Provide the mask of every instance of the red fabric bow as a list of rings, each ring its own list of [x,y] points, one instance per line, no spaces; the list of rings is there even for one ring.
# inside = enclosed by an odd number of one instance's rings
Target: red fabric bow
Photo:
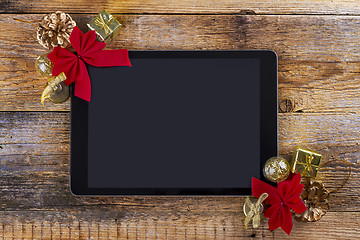
[[[76,53],[71,52],[67,49],[59,47],[55,47],[51,53],[47,55],[50,61],[54,63],[51,75],[56,76],[63,72],[64,72],[67,78],[64,84],[69,85],[75,81],[75,96],[79,97],[87,101],[90,101],[91,95],[91,85],[85,62],[90,65],[98,67],[127,66],[132,66],[128,57],[128,52],[126,49],[112,50],[102,50],[106,45],[106,43],[96,41],[96,34],[94,30],[83,34],[79,28],[75,27],[72,32],[70,38],[71,45],[75,49]]]
[[[284,232],[290,235],[292,228],[293,224],[292,219],[292,215],[290,209],[291,208],[297,213],[301,214],[307,209],[300,197],[304,187],[304,185],[300,184],[301,178],[301,174],[291,174],[288,179],[278,184],[277,188],[270,185],[255,178],[252,178],[252,196],[259,198],[261,194],[265,192],[269,194],[268,198],[264,201],[271,205],[264,213],[265,217],[269,218],[268,224],[270,231],[274,230],[280,227],[284,230]]]

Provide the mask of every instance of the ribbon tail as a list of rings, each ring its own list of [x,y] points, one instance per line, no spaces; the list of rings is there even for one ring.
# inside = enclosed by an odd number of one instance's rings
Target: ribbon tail
[[[254,216],[253,221],[253,228],[258,228],[260,226],[260,222],[261,218],[260,220],[260,215],[258,212],[258,214]]]
[[[91,96],[91,85],[90,78],[87,71],[85,64],[83,61],[79,61],[79,67],[78,71],[80,76],[76,79],[75,84],[75,90],[74,95],[86,101],[90,102]]]
[[[292,215],[289,207],[286,207],[282,208],[282,213],[281,213],[283,217],[281,225],[281,227],[286,234],[290,235],[293,226]]]
[[[265,217],[269,217],[268,226],[269,226],[269,230],[272,231],[280,227],[282,223],[282,219],[281,212],[282,205],[274,205],[270,207],[264,214]]]
[[[273,205],[280,201],[277,188],[274,187],[256,178],[252,178],[252,196],[253,196],[257,198],[261,198],[260,197],[263,193],[267,193],[269,195],[268,196],[265,200],[265,202],[270,203],[268,204]]]
[[[254,211],[256,210],[254,204],[250,201],[249,197],[246,197],[244,205],[248,206],[248,207],[250,210],[247,214],[244,221],[244,226],[246,230],[249,223],[252,219],[255,213]]]
[[[104,50],[93,52],[95,53],[86,54],[83,56],[86,62],[91,65],[94,66],[99,67],[103,67],[124,66],[131,66],[131,63],[128,54],[128,50],[126,49],[118,49],[116,50]]]
[[[245,217],[244,224],[245,229],[247,229],[247,227],[249,223],[252,219],[254,215],[254,213],[252,212],[250,213]]]

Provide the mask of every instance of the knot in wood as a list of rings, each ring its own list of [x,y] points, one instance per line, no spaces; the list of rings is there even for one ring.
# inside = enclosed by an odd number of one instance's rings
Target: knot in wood
[[[295,107],[295,106],[294,102],[290,99],[288,98],[284,98],[286,99],[282,99],[279,104],[279,108],[280,112],[284,113],[287,112],[293,112]]]

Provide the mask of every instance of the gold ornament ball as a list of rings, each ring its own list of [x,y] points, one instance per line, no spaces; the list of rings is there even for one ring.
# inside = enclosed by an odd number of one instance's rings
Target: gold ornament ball
[[[265,178],[273,182],[278,182],[276,183],[283,181],[287,179],[290,173],[290,166],[287,160],[281,157],[273,157],[269,159],[268,159],[264,166],[263,171]]]
[[[50,77],[52,76],[52,72],[53,64],[47,57],[47,55],[50,53],[46,53],[39,56],[36,61],[36,68],[38,72],[42,75],[46,77]]]
[[[68,100],[70,96],[70,91],[69,86],[68,86],[63,82],[61,82],[53,88],[51,94],[49,98],[49,100],[55,103],[60,103],[64,102]]]

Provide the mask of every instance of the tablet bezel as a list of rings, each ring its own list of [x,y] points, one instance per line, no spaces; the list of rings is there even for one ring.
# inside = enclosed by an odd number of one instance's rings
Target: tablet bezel
[[[261,50],[263,51],[129,51],[129,58],[168,58],[255,58],[260,59],[260,170],[260,179],[269,183],[264,177],[262,173],[262,168],[268,158],[278,155],[278,141],[277,137],[278,125],[277,72],[277,54],[273,51]],[[251,188],[148,188],[88,188],[88,162],[87,158],[88,150],[88,103],[74,95],[72,90],[71,105],[71,127],[70,142],[71,146],[70,155],[70,190],[75,195],[214,195],[218,195],[222,196],[227,195],[251,195]]]

